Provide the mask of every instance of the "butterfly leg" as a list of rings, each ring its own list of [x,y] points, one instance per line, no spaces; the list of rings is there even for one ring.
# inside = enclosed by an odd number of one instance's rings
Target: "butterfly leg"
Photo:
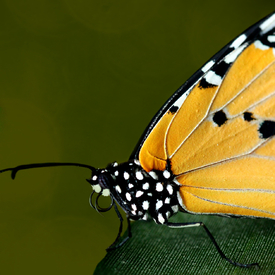
[[[122,231],[123,227],[123,219],[118,209],[116,204],[114,202],[114,208],[118,217],[120,221],[120,225],[118,234],[115,240],[106,250],[107,252],[113,250],[114,250],[120,247],[132,236],[131,229],[130,219],[127,216],[128,230],[128,236],[119,243],[117,244],[118,241],[121,236]]]
[[[259,267],[258,263],[244,264],[236,262],[226,257],[224,253],[223,253],[215,239],[212,234],[209,230],[204,223],[200,222],[184,223],[175,223],[167,222],[166,225],[171,228],[181,228],[194,227],[201,226],[205,231],[212,242],[216,248],[221,257],[230,263],[236,266],[249,268],[250,267],[255,266],[256,268],[260,268]]]

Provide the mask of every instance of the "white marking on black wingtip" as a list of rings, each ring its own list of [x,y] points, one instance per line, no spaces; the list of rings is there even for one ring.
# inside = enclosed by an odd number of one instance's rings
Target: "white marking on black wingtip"
[[[230,48],[235,48],[235,49],[239,47],[247,38],[248,37],[244,34],[242,34],[234,40],[230,46]]]
[[[224,62],[229,63],[227,64],[233,63],[244,49],[247,45],[245,44],[235,50],[233,51],[225,57]]]
[[[262,31],[263,34],[267,32],[273,28],[275,27],[275,13],[272,15],[262,23],[259,27]]]
[[[204,73],[205,73],[216,63],[212,60],[211,60],[205,64],[201,69]]]
[[[269,35],[268,37],[267,35],[267,40],[271,43],[275,43],[275,35]]]
[[[220,85],[220,84],[222,80],[221,76],[217,75],[214,71],[211,70],[205,75],[204,79],[210,84],[216,86]]]
[[[260,49],[263,50],[268,50],[270,47],[266,45],[263,44],[260,40],[256,40],[254,43],[255,47]]]

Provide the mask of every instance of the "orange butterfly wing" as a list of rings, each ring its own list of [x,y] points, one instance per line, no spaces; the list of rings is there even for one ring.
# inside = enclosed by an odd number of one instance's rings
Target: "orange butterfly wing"
[[[156,170],[165,170],[168,163],[176,179],[176,183],[180,184],[180,198],[184,210],[193,213],[204,213],[249,216],[275,218],[275,48],[275,14],[257,24],[244,33],[227,46],[226,53],[218,60],[210,60],[201,70],[203,74],[197,81],[170,105],[167,111],[163,113],[144,141],[139,152],[139,159],[143,168],[147,171]]]

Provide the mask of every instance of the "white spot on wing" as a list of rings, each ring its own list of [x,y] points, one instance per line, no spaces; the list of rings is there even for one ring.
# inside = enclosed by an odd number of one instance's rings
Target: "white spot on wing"
[[[129,189],[133,188],[135,186],[131,183],[129,183],[128,186]]]
[[[183,103],[186,99],[193,87],[194,86],[190,87],[188,91],[187,91],[178,99],[177,100],[173,105],[177,107],[178,107],[178,110],[182,105]]]
[[[267,35],[267,39],[270,43],[274,43],[275,41],[275,35],[269,35],[268,37]]]
[[[220,84],[222,80],[221,76],[217,75],[214,71],[210,70],[211,71],[208,71],[204,77],[205,79],[209,84],[216,85],[218,86]]]
[[[243,45],[232,52],[225,57],[224,61],[228,64],[234,62],[239,55],[244,49],[246,46],[246,44]]]
[[[114,173],[115,176],[118,176],[119,175],[119,171],[117,169]]]
[[[229,46],[232,48],[236,48],[234,49],[238,48],[246,39],[248,37],[244,34],[241,35],[233,41],[231,45]]]
[[[96,181],[97,180],[97,176],[95,174],[92,178],[93,181]]]
[[[255,47],[261,49],[262,50],[266,50],[270,48],[270,47],[263,44],[262,43],[261,41],[257,40],[254,42]]]
[[[209,62],[204,65],[201,69],[204,73],[208,71],[215,63],[213,60],[210,60]]]
[[[133,204],[131,205],[133,210],[136,211],[137,209],[137,208],[136,204]]]

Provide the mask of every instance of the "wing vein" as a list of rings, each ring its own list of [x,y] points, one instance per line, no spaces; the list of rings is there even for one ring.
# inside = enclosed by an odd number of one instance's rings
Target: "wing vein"
[[[269,214],[272,215],[274,215],[275,213],[273,212],[251,207],[243,206],[227,203],[215,201],[208,199],[200,197],[189,192],[186,192],[193,196],[197,198],[208,202],[222,205],[227,206],[239,208],[250,210],[256,211]],[[216,213],[214,214],[218,214],[220,213]],[[231,213],[227,213],[225,214],[229,214]],[[232,214],[234,215],[233,212]]]
[[[236,159],[250,155],[257,158],[263,158],[275,161],[275,157],[266,156],[262,156],[255,154],[253,154],[254,151],[270,140],[270,138],[268,139],[263,141],[249,151],[240,155],[232,157],[215,162],[207,164],[206,165],[195,168],[176,175],[176,178],[188,173],[189,173],[202,169],[216,165],[229,161],[236,160]]]
[[[269,67],[273,65],[275,62],[275,60],[272,62],[267,66],[258,74],[246,85],[233,97],[221,107],[218,109],[208,114],[210,115],[214,113],[223,109],[224,108],[233,101],[239,96],[255,81],[263,74],[267,71]],[[225,79],[224,77],[223,81]],[[222,84],[223,83],[219,84],[222,85]]]
[[[231,188],[233,189],[225,188],[220,188],[204,187],[188,185],[182,185],[182,187],[188,187],[197,189],[201,189],[214,191],[218,191],[235,192],[253,192],[270,193],[275,193],[275,190],[265,189],[261,189],[243,188]]]

